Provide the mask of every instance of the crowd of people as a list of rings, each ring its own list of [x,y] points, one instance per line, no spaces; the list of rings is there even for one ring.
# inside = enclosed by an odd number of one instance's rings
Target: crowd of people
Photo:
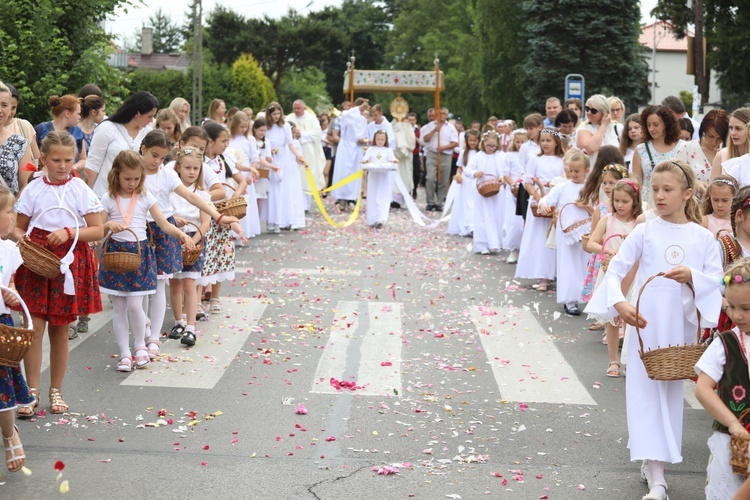
[[[625,118],[625,104],[619,98],[593,94],[588,100],[548,98],[544,112],[527,115],[520,129],[513,120],[493,117],[466,127],[445,108],[429,110],[423,127],[414,112],[388,121],[381,106],[360,98],[319,116],[298,99],[287,116],[276,101],[256,115],[252,109],[228,108],[222,99],[213,100],[200,126],[191,126],[189,102],[177,97],[164,109],[147,90],[134,93],[109,117],[99,87],[87,84],[77,95],[50,96],[51,120],[34,126],[15,116],[20,97],[11,85],[0,84],[0,231],[1,323],[12,326],[11,310],[25,302],[32,318],[33,340],[20,368],[0,367],[0,423],[9,471],[20,470],[25,459],[15,419],[33,417],[39,408],[44,331],[50,338],[49,412],[60,415],[70,410],[62,395],[69,341],[88,329],[88,317],[102,311],[102,292],[112,301],[114,334],[119,350],[117,371],[127,373],[158,360],[165,337],[189,347],[197,344],[196,320],[221,312],[221,285],[234,278],[235,246],[264,231],[272,234],[303,229],[314,201],[325,212],[319,194],[332,197],[342,214],[366,200],[366,226],[382,229],[391,210],[417,211],[418,187],[424,187],[425,211],[449,215],[448,234],[472,238],[474,252],[483,256],[507,252],[505,261],[540,293],[553,289],[566,315],[589,314],[607,347],[607,377],[621,377],[627,365],[626,398],[631,459],[642,461],[641,473],[648,486],[647,500],[667,498],[664,464],[681,462],[683,380],[652,380],[638,354],[641,338],[646,349],[694,342],[696,328],[710,329],[703,339],[711,342],[696,366],[697,396],[716,421],[709,445],[713,458],[708,467],[707,498],[728,498],[741,488],[744,480],[729,467],[730,436],[750,439],[740,416],[750,384],[745,334],[750,327],[750,157],[748,149],[750,109],[711,110],[697,123],[688,116],[683,102],[674,96]],[[51,278],[38,273],[24,248],[44,248],[60,261],[60,274]],[[101,262],[110,255],[139,255],[138,261],[128,269]],[[239,220],[224,209],[244,202],[246,214]],[[165,329],[168,282],[174,323]]]

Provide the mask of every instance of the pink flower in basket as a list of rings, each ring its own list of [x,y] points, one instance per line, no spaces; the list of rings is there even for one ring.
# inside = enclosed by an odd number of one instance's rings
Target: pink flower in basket
[[[746,398],[746,391],[744,387],[738,385],[732,388],[732,396],[736,403],[739,403]]]

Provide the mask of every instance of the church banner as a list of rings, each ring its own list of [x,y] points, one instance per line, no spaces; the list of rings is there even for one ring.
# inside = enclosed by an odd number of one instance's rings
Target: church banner
[[[413,71],[363,70],[355,69],[353,77],[354,92],[388,92],[411,93],[433,93],[437,90],[443,91],[444,87],[444,74],[439,71],[439,82],[435,83],[437,76],[435,71]],[[344,94],[349,93],[352,78],[348,70],[344,76]]]

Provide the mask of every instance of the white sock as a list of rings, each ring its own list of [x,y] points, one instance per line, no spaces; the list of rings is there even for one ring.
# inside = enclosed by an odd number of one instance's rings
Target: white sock
[[[186,332],[190,332],[194,334],[195,334],[195,326],[193,325],[187,325],[185,329]]]
[[[150,340],[159,340],[166,312],[167,303],[166,296],[166,280],[162,279],[157,279],[157,286],[156,293],[150,296],[150,311],[149,318],[151,322],[151,327]]]
[[[181,325],[179,326],[185,327],[187,323],[183,315],[183,319],[176,321],[176,325]]]
[[[113,309],[113,329],[120,353],[120,358],[125,357],[130,358],[131,354],[129,346],[130,341],[129,336],[129,327],[127,313],[127,297],[111,295]]]

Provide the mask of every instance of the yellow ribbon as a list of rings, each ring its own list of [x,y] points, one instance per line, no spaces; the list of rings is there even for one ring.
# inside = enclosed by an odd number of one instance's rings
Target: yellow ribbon
[[[315,183],[310,169],[305,164],[305,173],[312,191],[311,193],[320,211],[327,222],[337,228],[344,228],[354,223],[358,217],[361,199],[361,191],[360,189],[354,209],[347,221],[342,224],[335,221],[328,214],[323,204],[320,194],[329,192],[345,185],[351,182],[362,178],[363,174],[363,170],[361,169],[331,186],[321,191],[315,190]]]

